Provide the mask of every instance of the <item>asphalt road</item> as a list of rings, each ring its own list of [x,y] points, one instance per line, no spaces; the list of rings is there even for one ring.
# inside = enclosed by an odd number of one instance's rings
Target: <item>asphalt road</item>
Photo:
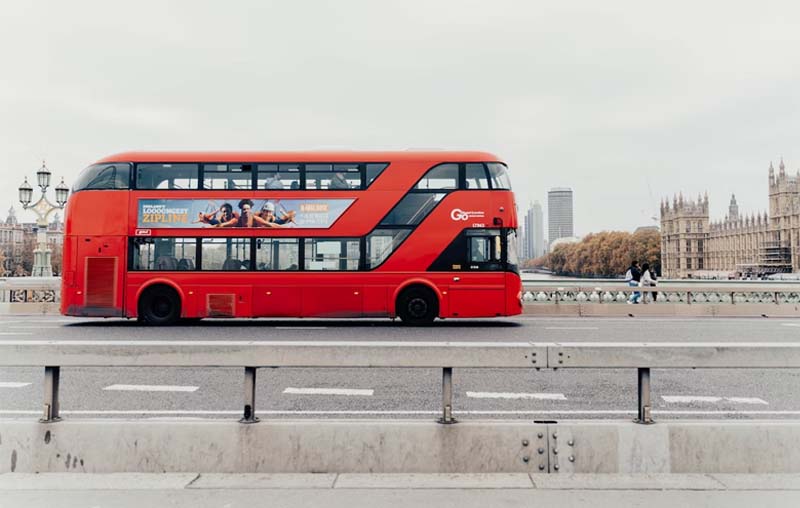
[[[210,320],[183,326],[156,328],[141,327],[132,321],[95,319],[81,320],[53,316],[23,317],[0,317],[0,340],[210,340],[285,340],[530,341],[547,342],[568,341],[679,342],[704,341],[791,342],[800,339],[800,320],[765,318],[697,318],[553,318],[521,317],[512,319],[445,321],[428,328],[409,328],[388,320],[341,321],[323,320]],[[242,369],[136,368],[63,368],[61,382],[62,414],[68,418],[91,417],[184,418],[207,417],[237,418],[241,413],[243,373]],[[263,417],[354,418],[373,417],[402,418],[433,418],[438,416],[441,398],[441,371],[437,369],[282,369],[259,369],[257,412]],[[519,418],[543,420],[586,418],[632,418],[636,408],[636,374],[634,370],[569,370],[457,369],[454,373],[454,409],[457,418]],[[800,370],[721,370],[653,370],[652,379],[655,418],[799,418],[800,411]],[[33,417],[39,414],[42,397],[42,368],[0,368],[0,417]]]

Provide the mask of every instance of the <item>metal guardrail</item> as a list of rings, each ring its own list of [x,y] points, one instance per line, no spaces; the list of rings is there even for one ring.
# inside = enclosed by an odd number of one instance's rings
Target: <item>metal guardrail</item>
[[[289,341],[285,342],[223,341],[198,341],[189,343],[180,341],[4,341],[0,343],[0,367],[45,366],[43,423],[59,421],[59,384],[61,367],[244,367],[244,403],[242,423],[256,423],[256,376],[258,368],[294,367],[327,368],[442,368],[442,416],[438,422],[446,424],[454,423],[452,407],[452,368],[593,368],[636,369],[638,382],[638,423],[653,423],[651,415],[650,372],[652,368],[800,368],[800,343],[585,343],[483,342],[423,342]]]
[[[640,287],[617,283],[603,285],[586,283],[581,285],[566,286],[561,284],[533,285],[525,285],[523,292],[523,301],[530,304],[587,303],[609,304],[626,303],[633,293],[640,293],[639,303],[730,304],[754,303],[795,305],[800,304],[800,286],[775,283],[759,284],[713,284],[691,285],[665,284],[652,287]]]

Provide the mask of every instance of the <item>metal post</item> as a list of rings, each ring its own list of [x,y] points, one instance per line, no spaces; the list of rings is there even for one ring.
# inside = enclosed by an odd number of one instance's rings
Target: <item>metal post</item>
[[[45,366],[44,395],[43,416],[39,421],[43,423],[52,423],[60,420],[59,411],[59,394],[60,372],[60,367],[56,366]]]
[[[654,422],[651,416],[651,409],[650,372],[650,368],[638,368],[638,417],[635,421],[636,423],[645,424],[652,424]]]
[[[437,422],[444,424],[450,424],[455,423],[455,419],[452,416],[452,368],[450,367],[443,368],[442,387],[442,417]]]
[[[245,423],[249,424],[258,422],[259,420],[255,415],[256,389],[256,367],[245,367],[244,388],[244,407],[243,416],[240,420],[240,423]]]

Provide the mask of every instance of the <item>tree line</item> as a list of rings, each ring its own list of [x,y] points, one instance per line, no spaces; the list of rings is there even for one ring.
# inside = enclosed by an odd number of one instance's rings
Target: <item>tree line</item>
[[[624,275],[632,260],[637,260],[641,264],[647,262],[660,276],[660,231],[647,230],[634,233],[611,231],[589,234],[579,242],[557,245],[551,252],[533,260],[529,260],[522,266],[530,268],[543,268],[548,269],[559,275],[576,276],[615,277]]]

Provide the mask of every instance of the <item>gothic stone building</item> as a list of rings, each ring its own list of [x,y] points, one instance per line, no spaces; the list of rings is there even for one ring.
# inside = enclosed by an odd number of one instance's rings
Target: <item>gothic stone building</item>
[[[662,276],[668,278],[708,277],[713,276],[761,276],[773,273],[800,271],[800,172],[794,176],[788,176],[782,159],[777,176],[771,162],[769,169],[769,212],[746,215],[740,214],[735,196],[731,197],[728,214],[722,221],[709,222],[708,195],[692,200],[685,200],[682,195],[661,203],[661,232]]]

